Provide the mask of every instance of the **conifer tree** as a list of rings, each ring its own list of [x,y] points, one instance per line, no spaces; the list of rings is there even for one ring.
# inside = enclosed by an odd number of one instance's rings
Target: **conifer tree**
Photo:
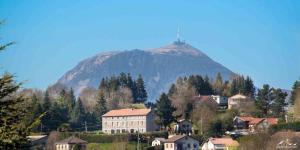
[[[176,121],[176,118],[180,117],[178,116],[174,116],[173,114],[176,110],[176,108],[172,106],[172,104],[170,100],[167,95],[168,94],[163,93],[162,94],[156,104],[156,110],[155,112],[158,117],[157,123],[163,127],[165,128],[169,126],[172,122]]]
[[[96,116],[99,121],[100,125],[101,130],[102,128],[102,115],[106,113],[108,110],[107,111],[107,106],[105,98],[103,94],[103,93],[100,92],[99,97],[96,104],[95,108],[95,112]]]
[[[137,95],[136,100],[137,103],[144,103],[147,99],[147,92],[146,92],[144,83],[143,79],[141,75],[139,75],[136,81],[136,89],[137,87],[136,91]]]
[[[294,105],[295,100],[296,98],[296,96],[297,92],[296,94],[297,91],[300,87],[300,80],[296,80],[298,81],[295,81],[293,85],[291,94],[290,99],[290,104]]]
[[[78,127],[79,127],[84,124],[86,114],[82,104],[82,102],[80,98],[78,98],[75,105],[74,110],[72,112],[71,116],[71,120],[70,120],[73,125],[73,126]]]
[[[261,111],[260,115],[263,117],[267,117],[269,115],[270,109],[272,98],[272,94],[271,94],[273,89],[267,84],[263,85],[263,88],[258,90],[258,93],[256,102],[257,108]]]
[[[44,111],[48,111],[50,109],[51,105],[49,94],[49,92],[47,89],[44,96],[44,100],[42,101],[44,101],[43,105],[43,109]]]
[[[283,118],[285,114],[285,106],[287,106],[287,103],[285,101],[287,95],[288,94],[284,92],[280,89],[275,89],[273,93],[272,92],[273,97],[272,95],[273,100],[272,101],[271,108],[273,116],[274,117],[279,117]]]

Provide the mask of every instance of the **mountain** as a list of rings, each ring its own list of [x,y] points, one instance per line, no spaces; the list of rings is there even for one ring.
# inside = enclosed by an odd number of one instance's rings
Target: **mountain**
[[[163,91],[167,91],[169,87],[178,77],[196,74],[207,75],[211,78],[215,77],[217,73],[221,72],[223,79],[229,79],[234,73],[222,65],[214,61],[201,51],[186,43],[179,40],[167,45],[159,48],[144,50],[137,49],[126,51],[118,51],[101,53],[90,58],[83,60],[76,66],[61,77],[57,83],[62,84],[68,87],[72,87],[77,94],[85,88],[90,87],[97,88],[99,85],[102,78],[108,76],[117,75],[122,72],[129,73],[135,78],[140,74],[143,76],[148,94],[149,101],[154,101]]]

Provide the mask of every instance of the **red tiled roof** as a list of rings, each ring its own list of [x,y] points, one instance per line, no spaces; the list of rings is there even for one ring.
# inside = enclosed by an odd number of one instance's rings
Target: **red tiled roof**
[[[209,140],[214,144],[220,144],[228,146],[237,146],[240,144],[238,142],[230,138],[210,138]]]
[[[248,124],[255,125],[259,123],[264,120],[265,120],[271,124],[273,125],[278,123],[278,119],[276,118],[256,118],[248,116],[239,116],[241,117],[237,117],[244,121],[248,121],[250,123]]]
[[[103,115],[105,117],[120,116],[145,116],[152,110],[150,109],[120,109],[116,110],[112,110]]]
[[[266,118],[267,122],[268,122],[273,125],[278,123],[278,118]]]

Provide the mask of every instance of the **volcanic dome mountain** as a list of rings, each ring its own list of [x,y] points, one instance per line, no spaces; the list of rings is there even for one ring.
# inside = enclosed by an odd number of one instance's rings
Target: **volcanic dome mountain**
[[[148,100],[153,101],[157,99],[162,92],[167,91],[171,84],[175,82],[178,77],[192,75],[207,75],[211,78],[215,78],[217,73],[221,73],[223,79],[229,79],[234,73],[222,65],[214,61],[201,51],[186,43],[178,40],[169,45],[158,48],[146,50],[135,49],[127,51],[117,51],[101,53],[82,61],[76,66],[61,77],[57,82],[68,87],[72,87],[77,95],[85,88],[90,87],[97,88],[99,85],[102,78],[120,74],[121,72],[130,73],[133,78],[136,78],[140,73],[143,77],[148,94]]]

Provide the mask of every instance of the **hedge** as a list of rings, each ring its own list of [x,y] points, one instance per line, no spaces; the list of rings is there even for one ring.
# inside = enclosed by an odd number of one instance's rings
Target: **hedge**
[[[272,126],[272,130],[275,132],[282,130],[289,130],[296,131],[300,131],[300,122],[293,122],[291,123],[282,123],[275,125]]]
[[[61,139],[64,139],[69,137],[70,136],[75,135],[75,136],[88,142],[89,143],[103,143],[122,142],[126,142],[137,141],[137,134],[115,134],[111,135],[105,134],[95,134],[91,133],[75,132],[61,132],[60,134]],[[166,132],[150,132],[148,133],[143,133],[139,134],[140,140],[140,142],[145,143],[150,142],[155,139],[153,138],[159,137],[166,138],[168,137],[168,133]]]

